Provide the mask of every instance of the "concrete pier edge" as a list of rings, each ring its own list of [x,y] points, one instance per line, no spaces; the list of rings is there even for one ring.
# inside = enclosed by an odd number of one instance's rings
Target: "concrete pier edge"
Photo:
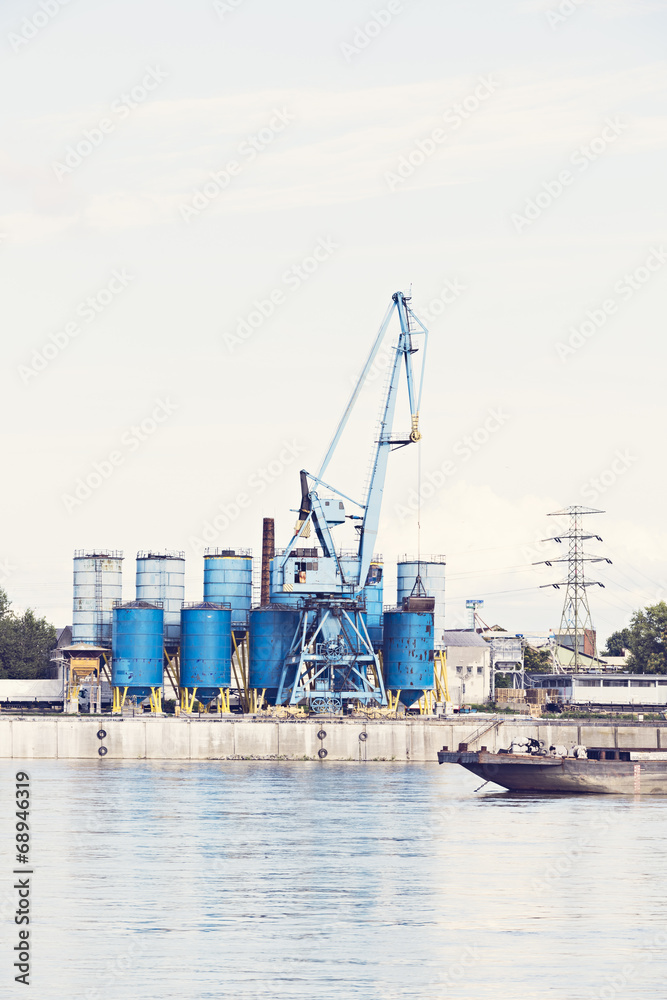
[[[532,737],[552,744],[661,749],[667,749],[667,722],[617,723],[506,718],[379,720],[349,719],[281,720],[235,716],[218,718],[41,716],[0,716],[0,759],[97,759],[103,763],[115,760],[309,760],[371,762],[378,761],[437,762],[437,751],[444,746],[457,750],[459,743],[470,743],[471,750],[484,746],[491,751],[508,747],[513,739]],[[473,740],[487,726],[493,727]]]

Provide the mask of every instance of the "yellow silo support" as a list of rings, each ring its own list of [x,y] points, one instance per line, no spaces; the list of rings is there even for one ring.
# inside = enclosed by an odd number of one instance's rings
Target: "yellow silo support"
[[[400,689],[394,693],[390,691],[386,691],[388,702],[388,708],[393,712],[397,712],[398,705],[400,698]]]
[[[232,670],[234,678],[235,686],[238,691],[242,691],[242,685],[239,681],[236,666],[235,654],[233,652],[231,662]]]
[[[438,701],[443,701],[447,702],[451,701],[449,692],[446,662],[446,654],[444,650],[437,650],[434,655],[434,672],[435,688]]]
[[[258,713],[262,708],[264,700],[266,689],[249,689],[249,699],[247,711],[253,714]]]
[[[241,686],[244,693],[244,712],[250,712],[250,694],[248,684],[245,651],[246,653],[246,646],[249,641],[248,637],[241,643],[241,647],[237,646],[236,638],[232,630],[232,637],[234,648],[234,654],[232,657],[232,664],[237,685],[237,689],[241,690]],[[242,678],[242,687],[239,683],[236,667],[238,665]]]
[[[101,665],[101,670],[102,674],[108,681],[111,685],[111,668],[109,664],[109,661],[105,652],[102,652],[102,657],[104,661],[104,665]]]
[[[128,688],[126,687],[122,688],[114,686],[113,691],[112,714],[120,714],[124,705]]]
[[[151,687],[151,694],[149,700],[151,711],[152,713],[157,714],[162,712],[162,691],[161,687]]]
[[[243,678],[245,690],[249,692],[249,633],[246,633],[246,637],[241,646],[241,654]]]
[[[181,699],[181,710],[189,714],[193,711],[196,694],[198,688],[196,687],[191,689],[183,688],[180,689]]]
[[[435,691],[433,690],[426,690],[418,701],[420,715],[433,714],[433,707]]]
[[[164,650],[164,654],[166,661],[165,668],[165,672],[170,682],[175,695],[178,699],[180,683],[179,671],[178,652],[174,654],[173,660],[169,655],[165,646]]]

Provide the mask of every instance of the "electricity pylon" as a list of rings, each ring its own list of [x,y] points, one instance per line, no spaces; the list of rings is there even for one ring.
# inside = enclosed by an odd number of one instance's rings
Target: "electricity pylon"
[[[585,634],[587,630],[594,635],[591,615],[586,591],[586,587],[595,586],[605,587],[603,583],[597,581],[585,580],[584,572],[585,562],[605,562],[611,565],[611,560],[605,557],[587,555],[584,550],[584,542],[593,538],[601,543],[602,539],[597,533],[585,533],[582,527],[582,516],[588,514],[603,514],[603,511],[574,505],[547,516],[570,516],[570,527],[566,532],[545,540],[559,543],[568,542],[568,555],[560,559],[545,560],[533,565],[544,564],[551,567],[554,563],[568,563],[567,580],[556,583],[542,585],[542,587],[566,588],[558,640],[561,644],[564,636],[572,636],[574,660],[573,669],[577,671],[583,661],[580,646],[580,636],[585,640]],[[593,659],[597,661],[597,644],[594,638],[593,647]]]

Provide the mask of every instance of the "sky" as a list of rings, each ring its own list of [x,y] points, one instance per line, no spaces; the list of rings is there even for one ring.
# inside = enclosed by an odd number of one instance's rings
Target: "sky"
[[[591,612],[601,637],[627,624],[633,611],[667,596],[663,383],[667,242],[664,192],[667,0],[400,0],[271,3],[266,0],[68,0],[5,0],[0,11],[2,108],[0,238],[3,284],[2,446],[4,477],[0,580],[17,610],[31,607],[59,626],[70,623],[73,550],[124,550],[124,597],[134,598],[134,560],[137,550],[185,550],[188,601],[202,598],[203,545],[252,548],[259,561],[262,517],[275,516],[278,546],[291,538],[301,468],[316,471],[395,290],[411,291],[413,309],[429,330],[421,414],[422,443],[391,455],[377,547],[386,560],[385,603],[395,600],[395,558],[417,552],[447,555],[447,627],[466,627],[465,598],[484,599],[483,620],[525,633],[558,627],[564,591],[542,586],[564,579],[562,566],[533,566],[563,548],[543,541],[566,526],[548,513],[578,504],[605,512],[586,519],[603,540],[590,542],[590,552],[613,560],[589,567]],[[363,492],[394,325],[330,469],[336,486],[356,497]],[[393,426],[410,426],[404,393]]]

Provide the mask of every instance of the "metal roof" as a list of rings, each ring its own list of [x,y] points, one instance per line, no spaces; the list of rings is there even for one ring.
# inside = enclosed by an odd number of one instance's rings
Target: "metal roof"
[[[574,681],[588,679],[609,681],[628,680],[658,680],[667,681],[666,675],[654,674],[628,673],[612,672],[597,672],[589,671],[579,672],[569,671],[558,674],[551,674],[531,672],[526,672],[533,680],[544,679],[559,681],[574,679]]]
[[[478,633],[470,631],[444,631],[442,641],[443,645],[448,646],[469,646],[490,648],[488,643]]]

